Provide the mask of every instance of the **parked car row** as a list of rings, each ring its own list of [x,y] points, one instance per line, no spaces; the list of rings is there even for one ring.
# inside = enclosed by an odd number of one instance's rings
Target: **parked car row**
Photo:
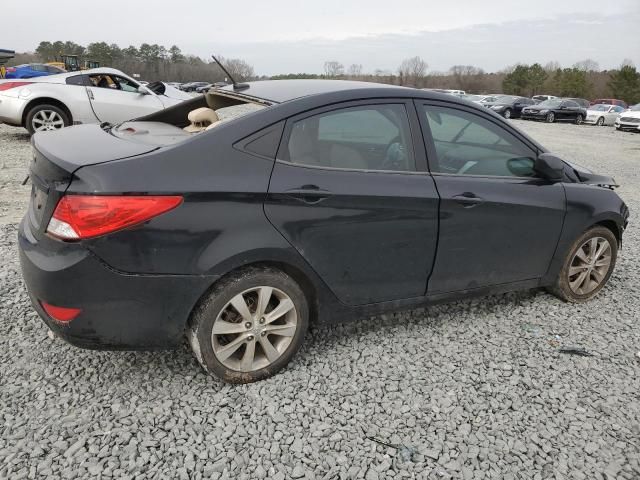
[[[482,95],[466,94],[459,97],[484,106],[506,118],[520,118],[530,120],[539,120],[551,123],[559,121],[570,121],[577,124],[586,123],[601,126],[610,126],[615,125],[618,130],[640,130],[640,109],[637,105],[628,108],[626,103],[617,99],[598,99],[591,101],[581,98],[562,98],[550,95],[537,95],[531,98],[526,97],[500,94],[496,95]]]
[[[188,92],[203,93],[207,91],[211,88],[227,86],[227,82],[217,82],[213,83],[205,82],[188,82],[190,83],[177,84],[177,88],[183,91]]]

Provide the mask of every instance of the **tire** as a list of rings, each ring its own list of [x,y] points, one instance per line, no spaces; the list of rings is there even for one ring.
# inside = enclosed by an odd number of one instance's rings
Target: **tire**
[[[503,113],[503,117],[507,119],[510,119],[512,117],[512,113],[511,109],[507,108]]]
[[[601,117],[597,120],[596,125],[599,126],[604,126],[605,121],[604,117]]]
[[[580,114],[578,114],[575,119],[575,124],[577,125],[581,125],[583,122],[583,116]]]
[[[188,336],[195,356],[206,371],[229,383],[250,383],[270,377],[286,366],[301,347],[309,324],[309,311],[308,302],[301,288],[290,276],[276,269],[265,267],[255,267],[238,271],[219,281],[209,293],[205,295],[191,317],[189,324]],[[269,321],[269,313],[273,314],[279,308],[286,312]],[[261,298],[268,298],[266,306],[260,309]],[[243,316],[238,312],[247,307]],[[259,309],[266,313],[259,314]],[[234,305],[240,306],[238,311]]]
[[[550,292],[566,302],[577,303],[585,302],[593,298],[607,283],[615,267],[618,249],[618,245],[616,237],[608,228],[597,226],[586,231],[576,240],[570,248],[554,285],[549,288]],[[591,259],[591,250],[594,240],[597,254],[604,242],[608,243],[608,247],[604,248],[600,256],[595,261],[595,266],[599,263],[604,264],[607,253],[609,258],[607,266],[598,268],[593,267],[594,263]],[[581,255],[587,259],[587,261],[582,260]],[[583,281],[579,282],[582,275]],[[591,268],[585,266],[591,264]]]
[[[554,123],[555,119],[555,116],[553,112],[550,112],[546,115],[545,120],[548,123]]]
[[[44,131],[57,130],[71,125],[71,120],[67,112],[55,105],[47,104],[40,104],[31,108],[27,113],[24,126],[29,132],[32,135],[38,131]]]

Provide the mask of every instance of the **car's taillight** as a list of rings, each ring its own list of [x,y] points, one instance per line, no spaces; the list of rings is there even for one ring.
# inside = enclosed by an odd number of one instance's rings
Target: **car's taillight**
[[[81,313],[81,309],[75,308],[55,306],[45,302],[41,301],[40,303],[43,309],[47,314],[50,317],[56,321],[62,323],[67,323],[71,321],[77,317]]]
[[[33,82],[6,82],[4,83],[0,83],[0,91],[5,91],[10,89],[17,88],[23,86],[28,85]]]
[[[6,70],[8,72],[15,72],[16,70],[16,68],[14,67],[7,67]]]
[[[64,240],[78,240],[95,237],[120,230],[147,221],[180,205],[184,199],[180,196],[118,196],[96,195],[65,195],[59,202],[47,227],[47,232],[51,235]]]

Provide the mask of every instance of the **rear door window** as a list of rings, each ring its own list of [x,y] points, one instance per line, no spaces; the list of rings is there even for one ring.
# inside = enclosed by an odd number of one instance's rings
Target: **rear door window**
[[[416,169],[408,118],[404,104],[375,104],[340,109],[326,112],[299,120],[293,124],[287,145],[287,155],[290,162],[297,164],[321,167],[368,170],[415,171]]]

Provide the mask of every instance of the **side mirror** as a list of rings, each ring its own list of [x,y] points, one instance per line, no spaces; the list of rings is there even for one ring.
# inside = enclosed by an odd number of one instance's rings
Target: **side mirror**
[[[145,87],[146,86],[140,85],[137,90],[138,93],[142,95],[148,95],[150,94],[149,90]]]
[[[537,173],[544,178],[551,181],[562,181],[565,167],[565,163],[558,157],[549,153],[543,153],[536,158],[533,169]]]

